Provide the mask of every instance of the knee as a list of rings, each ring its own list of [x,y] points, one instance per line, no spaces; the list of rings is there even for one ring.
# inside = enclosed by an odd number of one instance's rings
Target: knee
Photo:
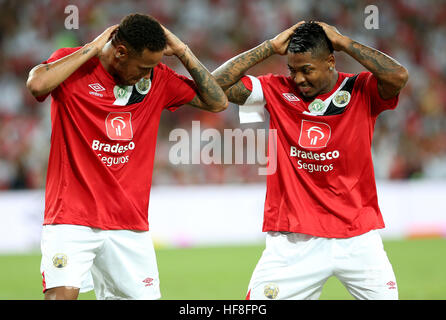
[[[57,287],[48,289],[45,291],[45,295],[44,299],[47,300],[75,300],[78,298],[79,292],[79,288],[73,287],[64,286],[60,287]]]

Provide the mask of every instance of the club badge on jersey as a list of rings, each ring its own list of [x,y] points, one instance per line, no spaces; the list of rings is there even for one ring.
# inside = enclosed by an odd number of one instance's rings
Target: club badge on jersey
[[[343,113],[345,109],[349,103],[351,99],[351,94],[356,80],[358,75],[348,78],[346,78],[339,88],[335,93],[325,100],[316,99],[310,103],[308,107],[308,111],[303,112],[313,115],[319,116],[334,115]]]
[[[141,102],[150,90],[151,86],[151,79],[141,78],[138,83],[133,86],[121,86],[117,85],[113,88],[113,92],[116,99],[113,104],[120,106],[129,105]]]

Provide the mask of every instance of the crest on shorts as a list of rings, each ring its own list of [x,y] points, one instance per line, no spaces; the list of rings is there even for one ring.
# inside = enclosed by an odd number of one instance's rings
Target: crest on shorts
[[[264,286],[264,296],[270,299],[275,299],[277,296],[279,292],[279,287],[274,283],[269,283]]]
[[[348,91],[344,90],[340,90],[335,96],[332,101],[335,106],[339,108],[343,108],[344,107],[349,103],[351,98],[351,95]]]
[[[62,253],[59,253],[55,254],[52,260],[53,262],[54,267],[59,268],[64,268],[67,264],[67,255]]]

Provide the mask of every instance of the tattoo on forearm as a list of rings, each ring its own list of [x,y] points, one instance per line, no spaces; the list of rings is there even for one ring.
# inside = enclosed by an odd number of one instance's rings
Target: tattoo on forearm
[[[371,71],[378,74],[385,73],[393,72],[401,68],[401,65],[396,61],[390,57],[383,53],[375,49],[366,46],[354,41],[352,41],[348,49],[352,56],[355,58],[365,66]]]
[[[248,69],[272,55],[274,52],[273,48],[270,42],[266,41],[260,45],[231,59],[224,64],[213,72],[213,76],[214,75],[218,83],[223,89],[227,89],[240,79]]]
[[[186,48],[185,52],[179,57],[183,63],[186,68],[189,72],[197,85],[199,94],[203,101],[209,105],[221,104],[227,100],[225,95],[222,89],[217,83],[211,74],[198,60],[191,51],[189,55],[185,53],[190,50]]]
[[[243,105],[251,94],[251,91],[246,88],[242,81],[238,81],[238,82],[225,91],[229,101],[236,104],[241,105]]]
[[[84,55],[88,53],[90,50],[91,52],[91,48],[87,48],[83,50],[82,54],[84,54]]]
[[[184,56],[185,56],[187,51],[189,48],[187,45],[186,46],[182,54],[177,57],[181,60]]]
[[[403,88],[407,80],[407,72],[403,66],[399,64],[396,60],[383,53],[378,50],[371,48],[356,42],[352,41],[346,51],[348,53],[370,71],[374,74],[378,81],[378,90],[381,97],[385,99],[393,97]]]

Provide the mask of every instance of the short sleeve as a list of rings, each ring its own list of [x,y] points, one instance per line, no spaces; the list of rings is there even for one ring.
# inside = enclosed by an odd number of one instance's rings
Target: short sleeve
[[[78,50],[80,47],[76,48],[61,48],[52,53],[52,54],[47,60],[42,62],[41,64],[47,64],[58,60]],[[39,97],[36,97],[36,100],[40,102],[42,102],[47,98],[50,93],[47,94]]]
[[[386,110],[390,110],[395,109],[398,103],[399,99],[399,94],[389,99],[384,99],[380,96],[377,85],[377,79],[372,73],[368,72],[362,72],[359,76],[363,78],[363,92],[369,96],[370,106],[372,115],[377,116],[382,112]]]
[[[244,104],[239,106],[239,115],[240,123],[244,123],[265,122],[265,105],[266,103],[261,83],[259,79],[255,77],[247,75],[241,78],[241,80],[244,85],[251,93],[247,99]]]
[[[166,85],[165,89],[167,94],[167,99],[165,105],[167,110],[174,112],[179,107],[190,102],[196,96],[197,92],[197,88],[195,82],[185,76],[178,74],[174,71],[166,67],[166,70],[168,74],[166,81]]]

